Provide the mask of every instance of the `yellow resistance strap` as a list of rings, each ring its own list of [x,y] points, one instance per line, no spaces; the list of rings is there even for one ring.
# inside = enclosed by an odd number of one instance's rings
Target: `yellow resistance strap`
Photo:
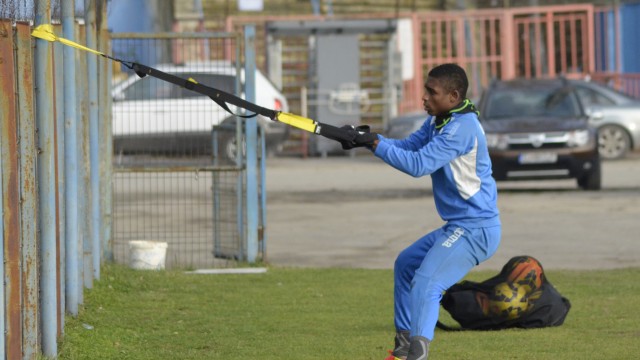
[[[302,130],[327,137],[336,140],[352,140],[350,136],[343,130],[331,125],[319,123],[311,119],[297,115],[281,112],[277,112],[274,120],[276,120]],[[144,65],[118,59],[93,49],[84,46],[64,38],[56,36],[50,24],[43,24],[36,27],[31,34],[34,37],[42,39],[51,42],[57,41],[65,45],[89,52],[119,62],[132,69],[136,66],[162,73]],[[191,83],[201,85],[191,78],[187,80]],[[163,80],[175,83],[164,78],[160,77]],[[259,107],[252,103],[247,103],[254,106]]]

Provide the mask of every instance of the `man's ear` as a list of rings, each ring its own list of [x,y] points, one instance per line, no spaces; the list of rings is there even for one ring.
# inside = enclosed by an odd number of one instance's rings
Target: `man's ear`
[[[449,95],[450,102],[453,104],[457,104],[458,103],[462,100],[460,94],[460,92],[456,89],[454,90],[452,90]]]

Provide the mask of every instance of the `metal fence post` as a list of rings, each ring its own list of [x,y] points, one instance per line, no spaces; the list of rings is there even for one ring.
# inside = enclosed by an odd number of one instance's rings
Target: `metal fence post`
[[[78,130],[77,126],[78,120],[76,109],[75,58],[75,49],[65,46],[63,50],[64,76],[64,100],[65,140],[64,144],[65,164],[65,199],[66,203],[65,212],[66,227],[65,248],[65,297],[66,310],[74,316],[78,315],[78,235],[79,230],[78,211],[78,159],[77,138]],[[75,7],[73,0],[62,0],[62,15],[63,37],[72,41],[75,39],[74,17]]]
[[[90,207],[91,218],[90,234],[92,245],[93,275],[95,279],[100,279],[100,260],[102,249],[101,243],[100,206],[100,166],[99,145],[100,147],[98,116],[98,78],[97,57],[91,53],[87,58],[88,77],[89,115],[90,179],[90,190],[91,194]],[[85,21],[86,41],[87,47],[95,49],[97,44],[96,27],[96,1],[85,0]]]
[[[258,216],[258,195],[257,152],[257,123],[256,116],[245,120],[246,156],[246,200],[247,222],[247,244],[246,248],[247,254],[246,258],[249,263],[255,263],[258,251],[258,227],[259,223]],[[256,70],[255,55],[255,26],[251,25],[247,25],[244,30],[245,42],[245,63],[244,67],[245,75],[245,95],[248,102],[256,102],[255,74]],[[241,151],[242,147],[240,143],[237,151]]]
[[[5,96],[0,97],[0,132],[0,167],[3,171],[0,174],[0,251],[2,263],[0,263],[0,303],[1,307],[0,312],[0,349],[4,358],[10,355],[7,345],[12,342],[10,331],[11,327],[8,321],[11,317],[7,307],[11,301],[4,296],[11,291],[7,287],[12,285],[5,279],[5,275],[9,275],[12,270],[4,268],[9,264],[5,247],[8,247],[8,242],[11,234],[5,235],[5,222],[7,222],[7,230],[11,229],[9,222],[11,210],[9,203],[9,198],[11,190],[8,186],[10,172],[5,170],[5,159],[10,160],[9,136],[11,136],[9,122],[4,119],[15,119],[15,111],[13,94],[15,94],[13,76],[13,58],[11,38],[12,33],[10,21],[1,21],[0,26],[0,54],[2,61],[0,65],[0,89]],[[13,355],[20,356],[19,349],[15,349]],[[8,58],[4,58],[4,54],[9,54]]]
[[[101,138],[100,145],[100,177],[101,181],[100,194],[100,225],[101,249],[102,261],[113,262],[112,225],[112,170],[113,148],[112,129],[111,106],[111,76],[112,62],[104,58],[99,58],[99,133]],[[106,1],[98,1],[97,17],[102,20],[97,24],[98,44],[98,49],[105,53],[110,54],[110,38],[107,26],[107,10]]]
[[[236,191],[237,201],[237,218],[236,216],[237,222],[239,238],[238,255],[238,260],[242,261],[246,259],[246,247],[245,214],[244,193],[245,175],[243,171],[239,171],[237,178],[237,187]],[[243,148],[242,147],[244,127],[244,123],[241,118],[236,117],[236,153],[236,166],[239,168],[246,164],[242,151],[239,150]],[[240,76],[236,76],[235,85],[236,95],[240,96],[243,91],[243,86]],[[240,65],[240,46],[236,46],[236,67],[236,74],[238,74],[242,71]],[[238,44],[240,43],[241,36],[239,33],[236,39]]]
[[[57,276],[56,261],[57,257],[56,248],[56,212],[55,159],[54,128],[53,79],[52,44],[44,40],[37,38],[35,53],[36,121],[38,128],[38,144],[39,148],[38,169],[40,224],[41,291],[40,295],[41,305],[41,320],[42,326],[41,333],[42,351],[45,356],[53,357],[57,355]],[[51,17],[51,1],[39,0],[36,5],[35,26],[50,23]]]
[[[38,347],[38,314],[39,310],[38,257],[38,207],[36,173],[36,167],[37,151],[36,136],[34,96],[34,82],[32,70],[33,61],[31,29],[28,23],[16,23],[17,32],[16,73],[21,75],[21,79],[17,82],[19,131],[20,137],[19,151],[20,165],[20,185],[21,241],[22,281],[23,287],[22,292],[23,353],[25,358],[32,358],[37,355]]]
[[[15,72],[13,32],[11,21],[0,22],[0,55],[3,59],[0,69],[0,77],[4,80],[0,82],[0,114],[2,118],[0,132],[3,159],[1,175],[3,179],[2,197],[3,201],[4,241],[3,256],[4,276],[3,281],[5,293],[5,307],[1,310],[5,311],[5,332],[0,335],[5,336],[6,355],[7,359],[22,357],[21,294],[20,269],[20,237],[21,233],[20,220],[19,168],[17,134],[17,119],[15,91],[15,85],[17,81]]]
[[[5,343],[5,308],[4,263],[4,208],[4,188],[2,175],[0,178],[0,262],[0,280],[4,283],[0,287],[0,353],[6,354]],[[0,136],[0,168],[3,168],[3,163],[2,159],[3,155],[2,144],[2,136]]]
[[[88,85],[86,80],[87,68],[87,58],[95,55],[82,52],[76,52],[76,71],[83,76],[76,77],[77,92],[78,98],[77,106],[80,110],[78,125],[79,176],[79,204],[78,213],[80,216],[81,229],[79,243],[80,258],[79,269],[79,276],[85,288],[93,288],[93,262],[91,254],[92,247],[90,230],[91,226],[90,211],[91,195],[89,180],[89,147],[88,124],[89,119],[88,102]],[[83,30],[83,26],[78,26],[76,36],[80,44],[85,43],[86,35]],[[80,286],[79,293],[79,302],[83,304],[83,290]]]
[[[55,100],[55,128],[56,164],[55,164],[57,183],[57,201],[58,205],[57,216],[57,221],[59,232],[56,240],[57,264],[56,262],[58,287],[57,291],[58,307],[58,332],[61,336],[64,328],[65,288],[65,257],[64,240],[66,237],[66,205],[64,191],[65,186],[64,165],[64,144],[65,140],[64,131],[64,108],[63,110],[64,92],[63,81],[61,81],[63,76],[63,45],[55,42],[53,46],[55,87],[53,96]],[[60,25],[55,25],[54,28],[58,34],[62,30]]]
[[[266,227],[267,221],[266,213],[267,209],[266,205],[267,203],[266,180],[266,156],[267,158],[265,131],[259,128],[260,140],[260,152],[261,156],[260,161],[260,212],[261,236],[260,249],[262,260],[266,262],[267,258],[266,245],[267,247],[267,231]]]

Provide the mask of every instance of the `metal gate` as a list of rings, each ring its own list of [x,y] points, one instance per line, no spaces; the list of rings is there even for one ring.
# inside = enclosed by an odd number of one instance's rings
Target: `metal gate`
[[[419,34],[414,40],[416,75],[410,85],[406,84],[413,95],[404,98],[410,104],[403,104],[406,109],[419,109],[422,90],[423,75],[436,65],[446,62],[455,62],[466,68],[470,78],[470,96],[478,96],[492,79],[507,79],[519,77],[551,77],[561,74],[571,77],[580,77],[595,72],[595,63],[593,47],[594,27],[594,10],[592,4],[570,5],[503,9],[499,12],[491,10],[480,10],[457,13],[453,12],[416,14],[413,18],[415,33]]]
[[[247,203],[247,154],[261,150],[262,146],[250,147],[237,144],[245,144],[243,136],[245,121],[228,113],[208,98],[197,93],[151,77],[141,78],[122,67],[113,75],[119,79],[112,88],[113,143],[114,152],[113,249],[115,262],[126,263],[130,256],[129,242],[135,240],[164,242],[168,244],[166,259],[166,267],[195,268],[228,266],[229,261],[255,261],[249,250],[247,209],[254,206]],[[144,64],[172,74],[239,95],[252,85],[242,80],[244,71],[240,49],[242,38],[232,33],[202,33],[128,34],[122,33],[112,35],[112,46],[115,56]],[[258,253],[264,255],[263,240]],[[258,202],[259,211],[265,208]],[[233,112],[241,111],[232,107]]]

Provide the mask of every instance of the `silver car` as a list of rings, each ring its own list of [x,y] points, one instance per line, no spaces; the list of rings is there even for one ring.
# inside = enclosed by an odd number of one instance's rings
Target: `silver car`
[[[607,86],[593,82],[581,80],[569,80],[568,82],[574,87],[586,112],[590,117],[590,125],[598,130],[599,153],[602,159],[615,159],[622,158],[630,151],[640,150],[640,100],[634,99]],[[407,113],[391,120],[386,129],[387,136],[393,138],[405,138],[420,127],[429,115],[423,111],[412,113]]]
[[[576,90],[577,94],[590,117],[590,125],[598,129],[599,154],[604,159],[616,159],[624,157],[628,152],[640,149],[640,101],[630,97],[604,85],[592,82],[580,80],[571,80],[571,84]]]
[[[218,152],[224,159],[235,160],[236,145],[235,126],[236,118],[209,98],[200,94],[152,77],[141,78],[136,75],[131,75],[112,89],[113,102],[112,110],[113,122],[114,149],[116,153],[129,154],[151,153],[156,154],[199,155],[212,151],[212,130],[216,127],[218,134]],[[205,85],[212,86],[229,93],[235,93],[236,81],[236,68],[232,63],[225,61],[187,63],[181,65],[169,64],[162,64],[155,66],[158,70],[183,78],[192,78]],[[255,104],[279,111],[288,111],[287,98],[257,69],[255,76],[256,96]],[[257,123],[264,132],[267,152],[276,153],[288,136],[289,129],[287,125],[258,116]],[[235,113],[240,111],[234,106],[230,105],[230,110]],[[241,71],[240,81],[244,81],[244,70]]]

